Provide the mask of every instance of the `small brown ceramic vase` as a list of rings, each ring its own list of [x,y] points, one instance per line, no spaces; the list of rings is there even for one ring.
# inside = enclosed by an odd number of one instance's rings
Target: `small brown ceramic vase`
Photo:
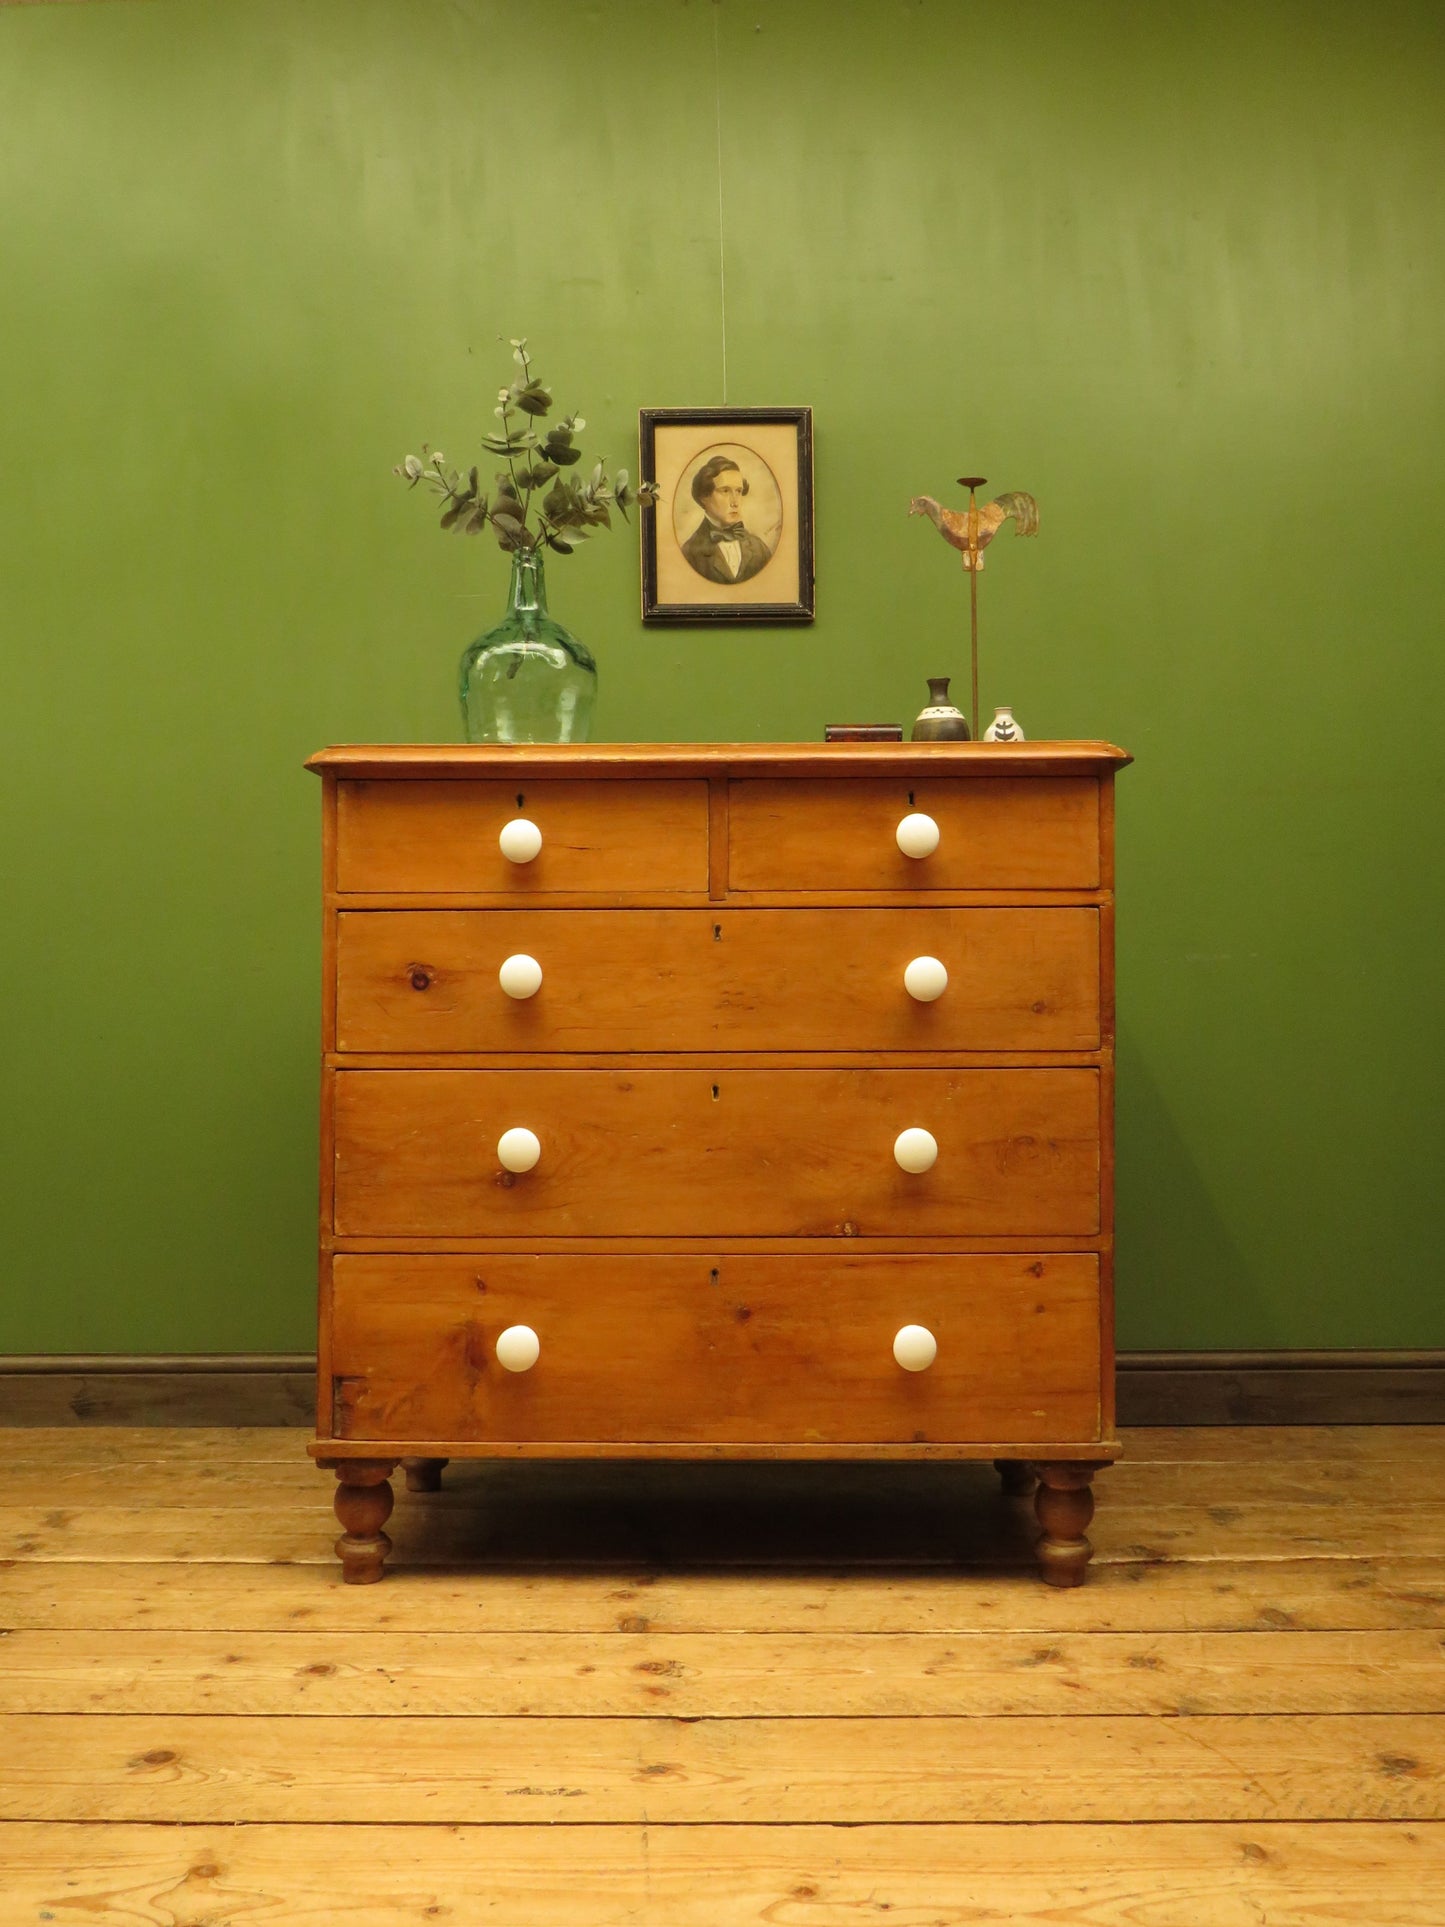
[[[919,714],[911,729],[911,741],[968,741],[971,735],[967,717],[948,699],[949,677],[928,678],[929,703]]]

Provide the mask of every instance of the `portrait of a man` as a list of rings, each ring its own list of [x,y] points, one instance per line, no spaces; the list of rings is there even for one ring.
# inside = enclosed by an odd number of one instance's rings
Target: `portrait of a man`
[[[813,480],[811,410],[805,407],[646,408],[639,411],[639,440],[643,477],[657,492],[640,510],[643,621],[695,624],[773,623],[812,620],[814,604],[813,555]]]
[[[682,553],[693,570],[707,581],[720,584],[743,582],[758,574],[772,558],[773,550],[767,541],[746,526],[744,503],[751,487],[736,460],[724,452],[710,457],[693,475],[690,492],[702,515],[692,533],[681,544]]]

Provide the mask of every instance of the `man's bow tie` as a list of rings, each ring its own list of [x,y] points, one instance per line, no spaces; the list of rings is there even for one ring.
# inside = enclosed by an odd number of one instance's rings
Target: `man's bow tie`
[[[714,545],[724,542],[740,542],[747,532],[745,526],[740,522],[730,527],[725,528],[713,523],[708,524],[708,537]]]

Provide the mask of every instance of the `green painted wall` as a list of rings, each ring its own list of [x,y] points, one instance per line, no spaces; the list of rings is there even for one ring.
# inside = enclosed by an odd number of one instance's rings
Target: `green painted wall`
[[[1033,735],[1114,738],[1139,758],[1120,782],[1120,1341],[1129,1346],[1424,1345],[1445,1343],[1436,1237],[1440,1129],[1442,352],[1445,29],[1438,6],[1403,0],[1369,20],[1335,0],[964,7],[937,0],[631,0],[521,8],[483,0],[120,0],[0,8],[0,577],[6,919],[1,1351],[299,1348],[312,1334],[318,788],[299,764],[326,741],[452,739],[454,658],[499,607],[504,574],[494,550],[444,537],[388,471],[426,436],[460,458],[487,421],[509,334],[528,333],[543,371],[614,462],[633,459],[638,405],[810,401],[817,414],[819,620],[806,632],[643,632],[629,538],[553,564],[551,599],[602,661],[601,734],[616,738],[815,738],[832,716],[911,717],[928,675],[964,664],[962,572],[905,503],[968,469],[1041,498],[1041,540],[1000,551],[985,580],[985,702],[1011,701]]]

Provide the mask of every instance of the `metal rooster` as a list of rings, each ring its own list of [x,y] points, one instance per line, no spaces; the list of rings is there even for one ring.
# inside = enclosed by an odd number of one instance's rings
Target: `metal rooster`
[[[983,552],[1006,521],[1014,518],[1019,536],[1035,536],[1040,525],[1037,500],[1025,492],[1011,491],[1004,493],[980,508],[971,501],[969,511],[957,511],[945,508],[930,496],[915,496],[910,503],[909,515],[925,514],[949,543],[961,552],[965,569],[983,569],[985,560]],[[968,482],[969,489],[984,485],[981,477],[977,482]]]
[[[977,577],[985,565],[984,551],[1007,519],[1014,519],[1018,536],[1036,536],[1040,524],[1037,499],[1021,491],[1007,491],[980,508],[976,501],[976,491],[985,485],[985,477],[960,477],[959,484],[969,489],[970,503],[966,512],[947,509],[930,496],[916,496],[910,501],[909,515],[927,515],[942,536],[961,553],[962,563],[970,578],[972,699],[970,724],[974,741],[978,741],[978,644]]]

